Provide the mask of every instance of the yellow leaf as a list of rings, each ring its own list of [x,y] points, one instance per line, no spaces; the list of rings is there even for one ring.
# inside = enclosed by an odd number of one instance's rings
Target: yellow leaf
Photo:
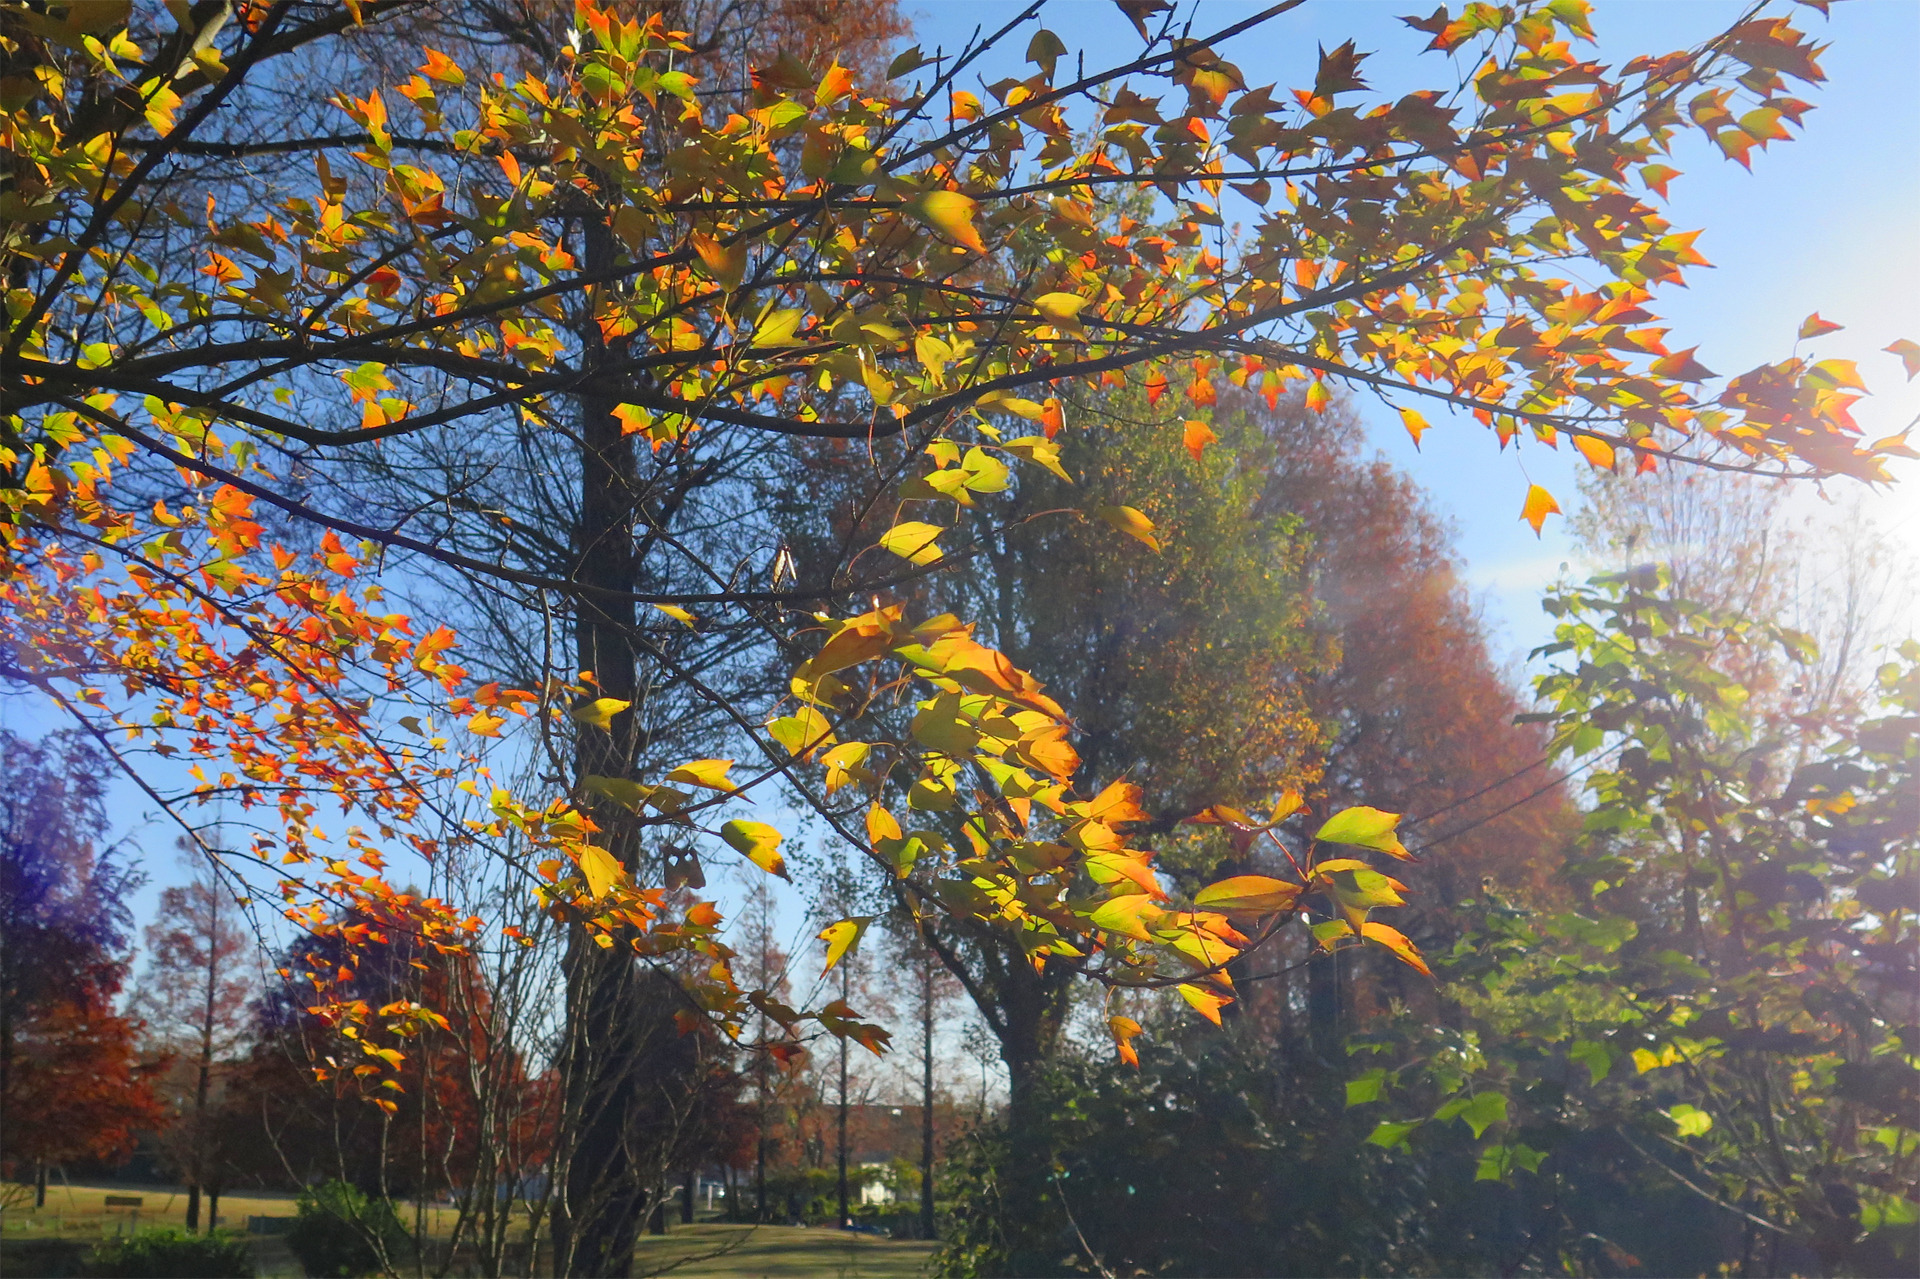
[[[1054,325],[1078,327],[1077,313],[1087,304],[1087,299],[1070,293],[1060,292],[1051,292],[1032,299],[1032,306]]]
[[[691,784],[719,791],[731,791],[733,787],[727,775],[733,761],[729,759],[705,759],[690,762],[679,766],[667,775],[667,781]]]
[[[768,873],[788,879],[783,856],[777,851],[783,837],[776,828],[763,823],[736,819],[728,822],[721,828],[722,839]]]
[[[1305,405],[1312,411],[1316,413],[1324,412],[1331,400],[1331,394],[1323,380],[1315,380],[1310,385],[1305,397]]]
[[[1397,930],[1387,925],[1372,921],[1363,921],[1359,927],[1361,938],[1374,941],[1384,946],[1403,962],[1430,978],[1432,972],[1410,940]]]
[[[875,804],[870,807],[866,820],[866,827],[870,842],[876,845],[885,840],[903,838],[903,832],[896,818],[885,807]]]
[[[670,605],[656,604],[652,606],[664,614],[690,627],[694,627],[696,623],[695,616],[689,611],[677,605]]]
[[[1071,478],[1060,464],[1060,446],[1043,436],[1028,436],[1006,441],[1002,447],[1008,452],[1024,460],[1044,467],[1063,480],[1071,483]]]
[[[638,812],[653,793],[654,788],[629,779],[588,775],[582,779],[582,787],[591,793],[602,796]]]
[[[1409,408],[1400,408],[1400,412],[1405,426],[1418,449],[1422,435],[1429,428],[1429,424],[1419,412]]]
[[[1231,1001],[1230,997],[1223,996],[1189,983],[1183,983],[1177,988],[1184,999],[1205,1017],[1216,1025],[1221,1025],[1220,1008]]]
[[[1535,484],[1530,486],[1523,508],[1522,519],[1531,525],[1538,537],[1541,533],[1546,515],[1560,513],[1561,509],[1553,497],[1545,488]]]
[[[927,565],[942,559],[942,552],[936,544],[936,538],[947,529],[923,522],[907,521],[894,526],[878,540],[881,547],[917,565]]]
[[[595,900],[603,899],[624,874],[622,866],[609,852],[596,846],[589,846],[581,852],[578,859],[580,867],[587,881],[590,892]]]
[[[823,972],[831,970],[850,949],[855,946],[870,922],[871,916],[844,919],[830,925],[817,936],[827,942],[827,953]]]
[[[976,201],[956,191],[934,190],[919,195],[907,205],[908,211],[919,220],[952,238],[976,253],[984,254],[986,249],[973,225],[972,219]]]
[[[1115,528],[1157,551],[1162,546],[1154,535],[1154,526],[1150,519],[1136,508],[1123,506],[1106,506],[1096,509],[1095,515]]]
[[[1302,890],[1299,885],[1271,877],[1254,875],[1227,878],[1201,889],[1194,899],[1196,906],[1225,913],[1269,914],[1291,909]]]
[[[1573,445],[1593,467],[1600,470],[1612,470],[1615,463],[1615,450],[1609,443],[1594,437],[1583,435],[1573,436]]]
[[[629,708],[630,702],[612,698],[599,698],[576,706],[571,712],[571,717],[576,723],[608,731],[613,717]]]
[[[1187,420],[1184,425],[1184,446],[1196,462],[1201,460],[1205,446],[1210,443],[1217,441],[1217,434],[1205,423],[1198,420]]]
[[[798,330],[805,313],[797,307],[772,312],[757,323],[752,336],[752,343],[755,347],[780,348],[804,345],[803,339],[798,337]]]

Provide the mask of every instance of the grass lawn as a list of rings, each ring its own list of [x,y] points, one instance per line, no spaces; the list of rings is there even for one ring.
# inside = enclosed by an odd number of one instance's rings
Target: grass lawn
[[[24,1202],[17,1201],[5,1211],[5,1233],[8,1238],[33,1237],[93,1238],[156,1226],[184,1226],[188,1195],[174,1186],[94,1185],[64,1185],[57,1181],[48,1185],[46,1204],[39,1208],[33,1207],[30,1190]],[[220,1226],[244,1232],[248,1216],[292,1217],[295,1212],[294,1195],[249,1190],[220,1197]],[[106,1206],[108,1196],[140,1198],[139,1208]],[[202,1225],[206,1224],[208,1200],[202,1197]]]
[[[898,1241],[822,1228],[740,1225],[714,1221],[683,1226],[676,1222],[666,1236],[643,1236],[637,1252],[635,1274],[691,1279],[908,1279],[921,1275],[936,1245],[915,1241]],[[184,1225],[187,1195],[175,1186],[74,1185],[50,1184],[45,1207],[17,1204],[4,1212],[4,1243],[22,1247],[47,1247],[34,1241],[64,1239],[74,1247],[143,1227]],[[291,1217],[296,1212],[293,1194],[255,1191],[221,1196],[221,1225],[244,1233],[248,1216]],[[298,1274],[297,1266],[278,1237],[253,1241],[263,1274]],[[451,1229],[455,1214],[450,1208],[430,1209],[429,1231],[442,1236]],[[140,1198],[139,1207],[105,1205],[107,1196]],[[412,1225],[408,1205],[401,1205],[403,1218]]]
[[[659,1274],[676,1261],[685,1261],[668,1272],[676,1279],[851,1279],[920,1276],[936,1245],[927,1242],[884,1239],[823,1228],[708,1224],[675,1225],[667,1236],[644,1236],[636,1255],[636,1274]]]

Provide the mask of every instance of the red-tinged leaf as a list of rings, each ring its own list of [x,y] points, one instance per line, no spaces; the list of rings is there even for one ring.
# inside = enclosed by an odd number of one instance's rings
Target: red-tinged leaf
[[[1364,921],[1358,930],[1363,939],[1373,941],[1387,948],[1402,962],[1427,976],[1432,977],[1430,969],[1410,940],[1397,930],[1387,925],[1372,921]]]
[[[1315,413],[1324,412],[1331,402],[1331,394],[1324,380],[1317,379],[1310,384],[1305,397],[1305,406]]]
[[[1148,820],[1150,816],[1139,804],[1143,793],[1138,786],[1124,782],[1115,782],[1110,784],[1091,800],[1070,806],[1069,811],[1082,818],[1099,821],[1107,825]]]
[[[1910,382],[1916,375],[1920,375],[1920,344],[1908,339],[1900,339],[1882,349],[1899,357],[1903,364],[1907,378]]]
[[[1194,900],[1196,906],[1229,914],[1272,914],[1292,909],[1302,891],[1301,886],[1271,877],[1255,875],[1245,875],[1221,880],[1200,890]]]
[[[1331,52],[1321,49],[1313,96],[1327,98],[1343,92],[1364,90],[1367,86],[1357,73],[1358,66],[1368,55],[1357,52],[1354,41],[1348,40]]]
[[[1156,370],[1150,374],[1145,383],[1145,388],[1149,405],[1155,405],[1166,392],[1168,386],[1168,382],[1163,372]]]
[[[1064,428],[1064,410],[1062,401],[1055,397],[1050,397],[1043,405],[1040,419],[1045,437],[1050,440]]]
[[[1685,382],[1702,382],[1717,376],[1693,358],[1698,346],[1655,360],[1651,366],[1651,371],[1657,375]]]
[[[1174,6],[1170,0],[1115,0],[1116,5],[1134,26],[1143,40],[1150,40],[1154,36],[1147,23],[1156,15],[1171,10]]]
[[[1190,418],[1184,425],[1184,446],[1196,462],[1200,461],[1207,444],[1215,442],[1218,438],[1214,431],[1204,422]]]
[[[1218,994],[1190,983],[1184,983],[1178,986],[1179,992],[1186,1001],[1216,1026],[1221,1025],[1220,1009],[1232,1001],[1230,997]]]
[[[1113,1016],[1108,1018],[1108,1027],[1115,1044],[1117,1053],[1124,1062],[1137,1069],[1139,1065],[1137,1051],[1131,1046],[1131,1040],[1142,1034],[1142,1029],[1138,1022],[1131,1018],[1123,1016]]]
[[[1638,171],[1643,183],[1650,189],[1655,191],[1664,198],[1668,196],[1668,185],[1674,177],[1680,176],[1680,171],[1665,165],[1657,164],[1648,164]]]
[[[1544,488],[1536,484],[1530,485],[1523,507],[1521,518],[1533,528],[1537,536],[1541,535],[1543,525],[1546,517],[1550,514],[1559,514],[1561,510],[1553,496]]]
[[[1816,312],[1809,316],[1798,329],[1798,337],[1803,340],[1817,337],[1841,330],[1844,326],[1825,320]]]
[[[850,93],[853,87],[853,76],[847,68],[841,66],[836,60],[829,68],[821,80],[815,92],[815,102],[817,107],[825,107]]]

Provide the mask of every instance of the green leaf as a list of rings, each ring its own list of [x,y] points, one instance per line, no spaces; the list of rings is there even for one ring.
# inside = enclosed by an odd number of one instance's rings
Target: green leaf
[[[1508,1105],[1507,1098],[1502,1094],[1490,1091],[1477,1094],[1459,1111],[1458,1117],[1470,1127],[1475,1139],[1479,1139],[1492,1124],[1506,1120]]]
[[[1421,1125],[1421,1120],[1399,1122],[1385,1121],[1378,1124],[1364,1141],[1368,1143],[1390,1149],[1396,1148],[1409,1149],[1407,1138],[1410,1133]]]
[[[1316,840],[1374,849],[1404,860],[1412,859],[1395,832],[1401,815],[1363,806],[1345,809],[1331,818],[1314,834]]]
[[[763,823],[738,819],[727,822],[721,829],[721,836],[727,843],[765,871],[783,878],[789,878],[783,856],[777,851],[783,837],[777,829]]]
[[[916,44],[898,55],[890,62],[887,72],[887,78],[891,80],[908,74],[926,64],[927,60],[921,50],[920,46]]]
[[[1535,1173],[1546,1157],[1546,1152],[1536,1150],[1523,1144],[1517,1143],[1511,1146],[1501,1145],[1490,1146],[1481,1153],[1475,1176],[1475,1181],[1506,1181],[1516,1166]]]
[[[829,721],[825,715],[811,707],[802,707],[793,714],[772,721],[768,726],[769,733],[791,756],[811,756],[836,743]]]
[[[1612,1054],[1604,1044],[1588,1040],[1579,1040],[1568,1050],[1569,1060],[1586,1065],[1590,1074],[1590,1082],[1597,1085],[1610,1073],[1613,1060]]]
[[[1713,1127],[1713,1118],[1711,1114],[1690,1104],[1682,1103],[1672,1107],[1667,1113],[1681,1137],[1691,1137],[1703,1135]]]
[[[1347,1081],[1345,1085],[1346,1097],[1346,1105],[1350,1107],[1378,1100],[1381,1093],[1386,1073],[1383,1068],[1373,1068],[1357,1078]]]

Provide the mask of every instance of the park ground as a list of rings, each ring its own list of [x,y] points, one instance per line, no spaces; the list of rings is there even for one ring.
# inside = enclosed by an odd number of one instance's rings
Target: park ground
[[[677,1279],[876,1279],[922,1275],[934,1245],[922,1242],[891,1240],[819,1228],[741,1225],[706,1220],[689,1226],[676,1223],[667,1235],[642,1238],[635,1274],[671,1273]],[[187,1194],[172,1186],[66,1185],[49,1185],[45,1207],[17,1206],[7,1209],[0,1238],[0,1274],[26,1274],[17,1263],[40,1254],[52,1239],[85,1248],[101,1238],[153,1226],[184,1226]],[[245,1232],[250,1217],[291,1217],[296,1209],[291,1193],[255,1192],[222,1195],[219,1225]],[[269,1235],[253,1237],[261,1276],[298,1276],[303,1273],[280,1239]],[[429,1209],[431,1232],[442,1235],[454,1224],[452,1209]],[[109,1197],[141,1199],[139,1206],[108,1206]],[[410,1206],[400,1205],[403,1219],[410,1219]]]

